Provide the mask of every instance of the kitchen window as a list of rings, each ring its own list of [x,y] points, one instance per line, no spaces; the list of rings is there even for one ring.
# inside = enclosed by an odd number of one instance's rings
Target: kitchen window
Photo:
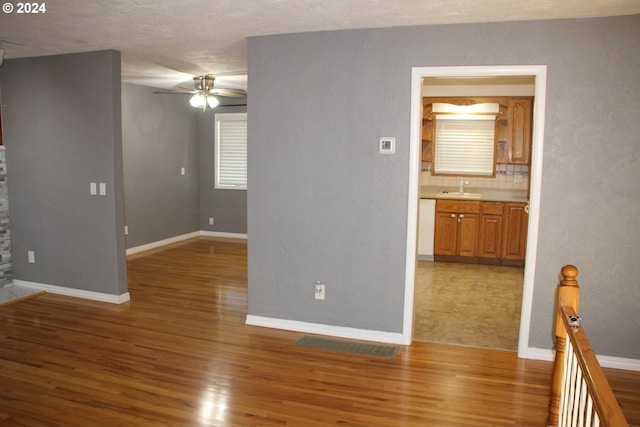
[[[215,115],[215,181],[214,185],[216,189],[232,189],[247,190],[247,113],[219,113]]]
[[[435,149],[433,167],[434,174],[464,176],[494,176],[495,164],[495,115],[485,114],[472,115],[456,114],[438,114],[435,118]]]

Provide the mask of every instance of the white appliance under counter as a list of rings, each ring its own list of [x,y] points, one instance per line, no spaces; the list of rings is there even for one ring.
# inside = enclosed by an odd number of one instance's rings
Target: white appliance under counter
[[[418,260],[433,261],[434,259],[434,245],[435,223],[435,199],[420,199],[419,206],[418,229]]]

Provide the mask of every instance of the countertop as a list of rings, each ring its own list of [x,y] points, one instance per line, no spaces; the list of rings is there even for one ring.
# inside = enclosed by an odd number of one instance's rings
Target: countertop
[[[509,202],[528,203],[527,191],[523,190],[506,190],[485,188],[465,187],[465,192],[474,193],[479,193],[483,196],[479,198],[467,198],[463,197],[459,198],[449,197],[438,197],[438,193],[445,191],[452,192],[458,192],[458,187],[424,186],[420,186],[420,199],[436,199],[457,200],[480,201]]]

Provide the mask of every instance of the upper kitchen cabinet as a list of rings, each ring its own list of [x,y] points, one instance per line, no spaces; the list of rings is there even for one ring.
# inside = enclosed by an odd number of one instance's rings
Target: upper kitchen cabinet
[[[436,142],[436,119],[433,107],[433,103],[442,103],[463,106],[471,106],[482,103],[493,103],[498,104],[499,110],[495,117],[495,164],[506,164],[529,165],[532,137],[532,115],[533,97],[519,97],[497,96],[495,97],[423,97],[422,132],[422,152],[421,161],[426,162],[433,162]]]
[[[499,105],[499,113],[496,118],[495,127],[496,153],[496,164],[507,164],[509,156],[508,152],[509,138],[508,139],[509,131],[509,105]]]
[[[422,128],[422,149],[421,160],[424,162],[433,162],[433,150],[435,129],[434,128],[434,118],[432,112],[432,102],[427,102],[425,97],[423,101]]]
[[[511,98],[509,101],[509,116],[507,132],[507,163],[512,164],[529,164],[531,147],[532,121],[532,97],[523,97],[521,98]]]

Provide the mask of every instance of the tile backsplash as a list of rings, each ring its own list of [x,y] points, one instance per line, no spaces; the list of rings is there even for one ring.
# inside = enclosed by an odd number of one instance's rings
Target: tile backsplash
[[[464,180],[470,182],[465,186],[476,188],[484,188],[514,190],[527,190],[529,179],[529,165],[511,165],[501,164],[497,165],[496,176],[493,178],[465,177]],[[421,167],[420,184],[423,186],[458,187],[461,178],[454,176],[432,176],[431,171],[431,163],[423,162]]]

